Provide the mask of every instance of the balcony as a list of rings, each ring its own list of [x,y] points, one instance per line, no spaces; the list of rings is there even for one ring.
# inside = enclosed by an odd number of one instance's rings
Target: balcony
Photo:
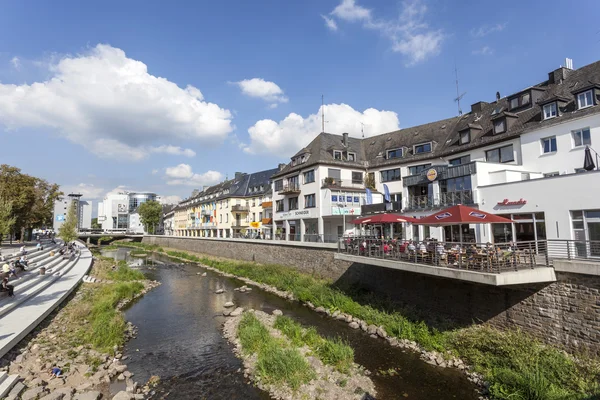
[[[322,180],[322,188],[331,188],[340,189],[344,188],[359,189],[365,189],[364,182],[358,180],[354,180],[350,179],[346,180],[330,177],[327,177]]]
[[[271,201],[267,201],[269,202],[263,202],[262,204],[262,208],[265,209],[272,209],[273,205],[273,202]]]
[[[232,212],[247,212],[249,211],[249,207],[247,205],[243,205],[237,204],[232,206]]]
[[[365,215],[381,213],[388,212],[402,212],[402,206],[401,202],[392,202],[390,203],[384,203],[365,205],[361,205],[361,215]]]
[[[262,218],[261,223],[262,221],[262,225],[268,225],[272,224],[272,218]]]
[[[281,187],[277,189],[277,193],[282,195],[291,194],[298,194],[301,192],[299,184],[296,182],[290,182],[285,184]]]
[[[235,229],[243,228],[247,228],[250,226],[249,223],[250,222],[242,221],[233,221],[231,227]]]
[[[441,193],[439,198],[427,195],[413,196],[409,196],[406,207],[406,210],[415,210],[426,209],[441,208],[460,204],[467,205],[471,205],[475,204],[473,193],[470,189],[465,191],[447,192]]]

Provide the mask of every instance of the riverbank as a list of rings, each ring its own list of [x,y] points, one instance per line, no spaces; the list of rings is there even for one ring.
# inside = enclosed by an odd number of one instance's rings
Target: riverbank
[[[474,325],[468,328],[437,330],[430,327],[422,321],[393,310],[376,296],[351,294],[334,287],[330,282],[299,273],[291,268],[274,265],[265,265],[208,257],[204,255],[159,248],[139,243],[127,243],[127,247],[136,247],[151,251],[155,251],[183,260],[200,263],[227,276],[237,277],[249,284],[257,286],[290,300],[298,300],[317,311],[336,319],[345,319],[348,324],[356,329],[362,328],[377,338],[384,339],[388,344],[420,351],[424,360],[433,364],[461,369],[474,381],[483,385],[483,389],[489,388],[490,396],[500,399],[545,399],[560,398],[587,399],[598,392],[597,378],[600,374],[600,366],[598,361],[584,356],[574,357],[556,348],[546,345],[519,331],[500,331],[487,326]]]
[[[128,371],[120,350],[125,342],[136,334],[136,328],[125,321],[121,309],[156,286],[158,282],[146,280],[141,272],[131,269],[123,262],[115,264],[114,260],[96,254],[90,274],[96,278],[95,284],[81,284],[67,301],[44,321],[14,349],[1,359],[2,369],[12,374],[19,374],[25,386],[21,397],[29,399],[50,395],[54,398],[70,399],[77,394],[85,394],[89,399],[111,398],[110,383],[115,380],[124,382],[123,392],[118,394],[118,399],[144,398],[141,389]],[[65,375],[61,378],[50,379],[48,369],[60,367]]]

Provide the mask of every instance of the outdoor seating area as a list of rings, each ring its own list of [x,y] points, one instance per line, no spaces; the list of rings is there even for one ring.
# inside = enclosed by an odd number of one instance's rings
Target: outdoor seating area
[[[345,237],[339,251],[352,255],[393,260],[444,267],[492,273],[530,268],[543,265],[538,263],[539,257],[536,253],[535,242],[503,243],[499,244],[481,243],[441,242],[434,239],[427,239],[423,241],[416,241],[388,240],[371,237]]]

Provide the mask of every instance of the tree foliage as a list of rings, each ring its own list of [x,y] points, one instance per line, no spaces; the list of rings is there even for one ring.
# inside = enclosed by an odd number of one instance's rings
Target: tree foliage
[[[15,224],[16,218],[13,214],[12,208],[12,202],[4,198],[0,198],[0,244],[3,238],[10,233],[14,224]]]
[[[146,232],[153,234],[155,233],[155,229],[159,224],[162,212],[162,207],[160,203],[156,201],[148,201],[141,204],[138,208],[138,212],[140,216],[142,224],[144,224],[146,228]]]
[[[0,198],[12,204],[12,214],[15,219],[12,230],[12,232],[16,232],[23,236],[25,230],[30,230],[37,227],[50,226],[52,223],[53,211],[54,202],[63,194],[60,190],[59,185],[50,183],[45,180],[22,173],[20,169],[9,165],[4,164],[0,166]]]
[[[91,228],[94,229],[101,229],[102,227],[100,223],[98,222],[98,218],[92,218],[91,224]]]
[[[70,242],[76,240],[78,236],[77,231],[78,219],[76,211],[76,204],[73,202],[70,206],[68,211],[67,216],[65,221],[59,229],[59,237],[66,242]]]

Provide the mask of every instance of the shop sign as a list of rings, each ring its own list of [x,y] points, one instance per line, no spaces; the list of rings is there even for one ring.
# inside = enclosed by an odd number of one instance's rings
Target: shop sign
[[[434,181],[437,179],[438,175],[438,173],[436,169],[435,169],[432,168],[427,171],[426,176],[429,181]]]
[[[56,217],[56,221],[61,222],[65,220],[65,216],[63,215],[57,215]]]
[[[434,217],[438,220],[442,220],[448,218],[452,216],[452,213],[448,212],[444,212],[444,213],[437,215]]]
[[[280,213],[275,214],[275,219],[279,220],[296,219],[312,218],[316,218],[316,213],[315,209],[309,209],[305,210],[298,210]]]
[[[259,228],[260,226],[260,222],[250,222],[250,226],[253,228]]]
[[[360,208],[356,207],[339,207],[333,206],[332,209],[332,215],[359,215],[362,213],[361,212]]]
[[[521,199],[514,201],[510,201],[509,199],[505,199],[502,201],[497,203],[498,206],[508,206],[523,205],[527,204],[527,201],[521,198]]]

